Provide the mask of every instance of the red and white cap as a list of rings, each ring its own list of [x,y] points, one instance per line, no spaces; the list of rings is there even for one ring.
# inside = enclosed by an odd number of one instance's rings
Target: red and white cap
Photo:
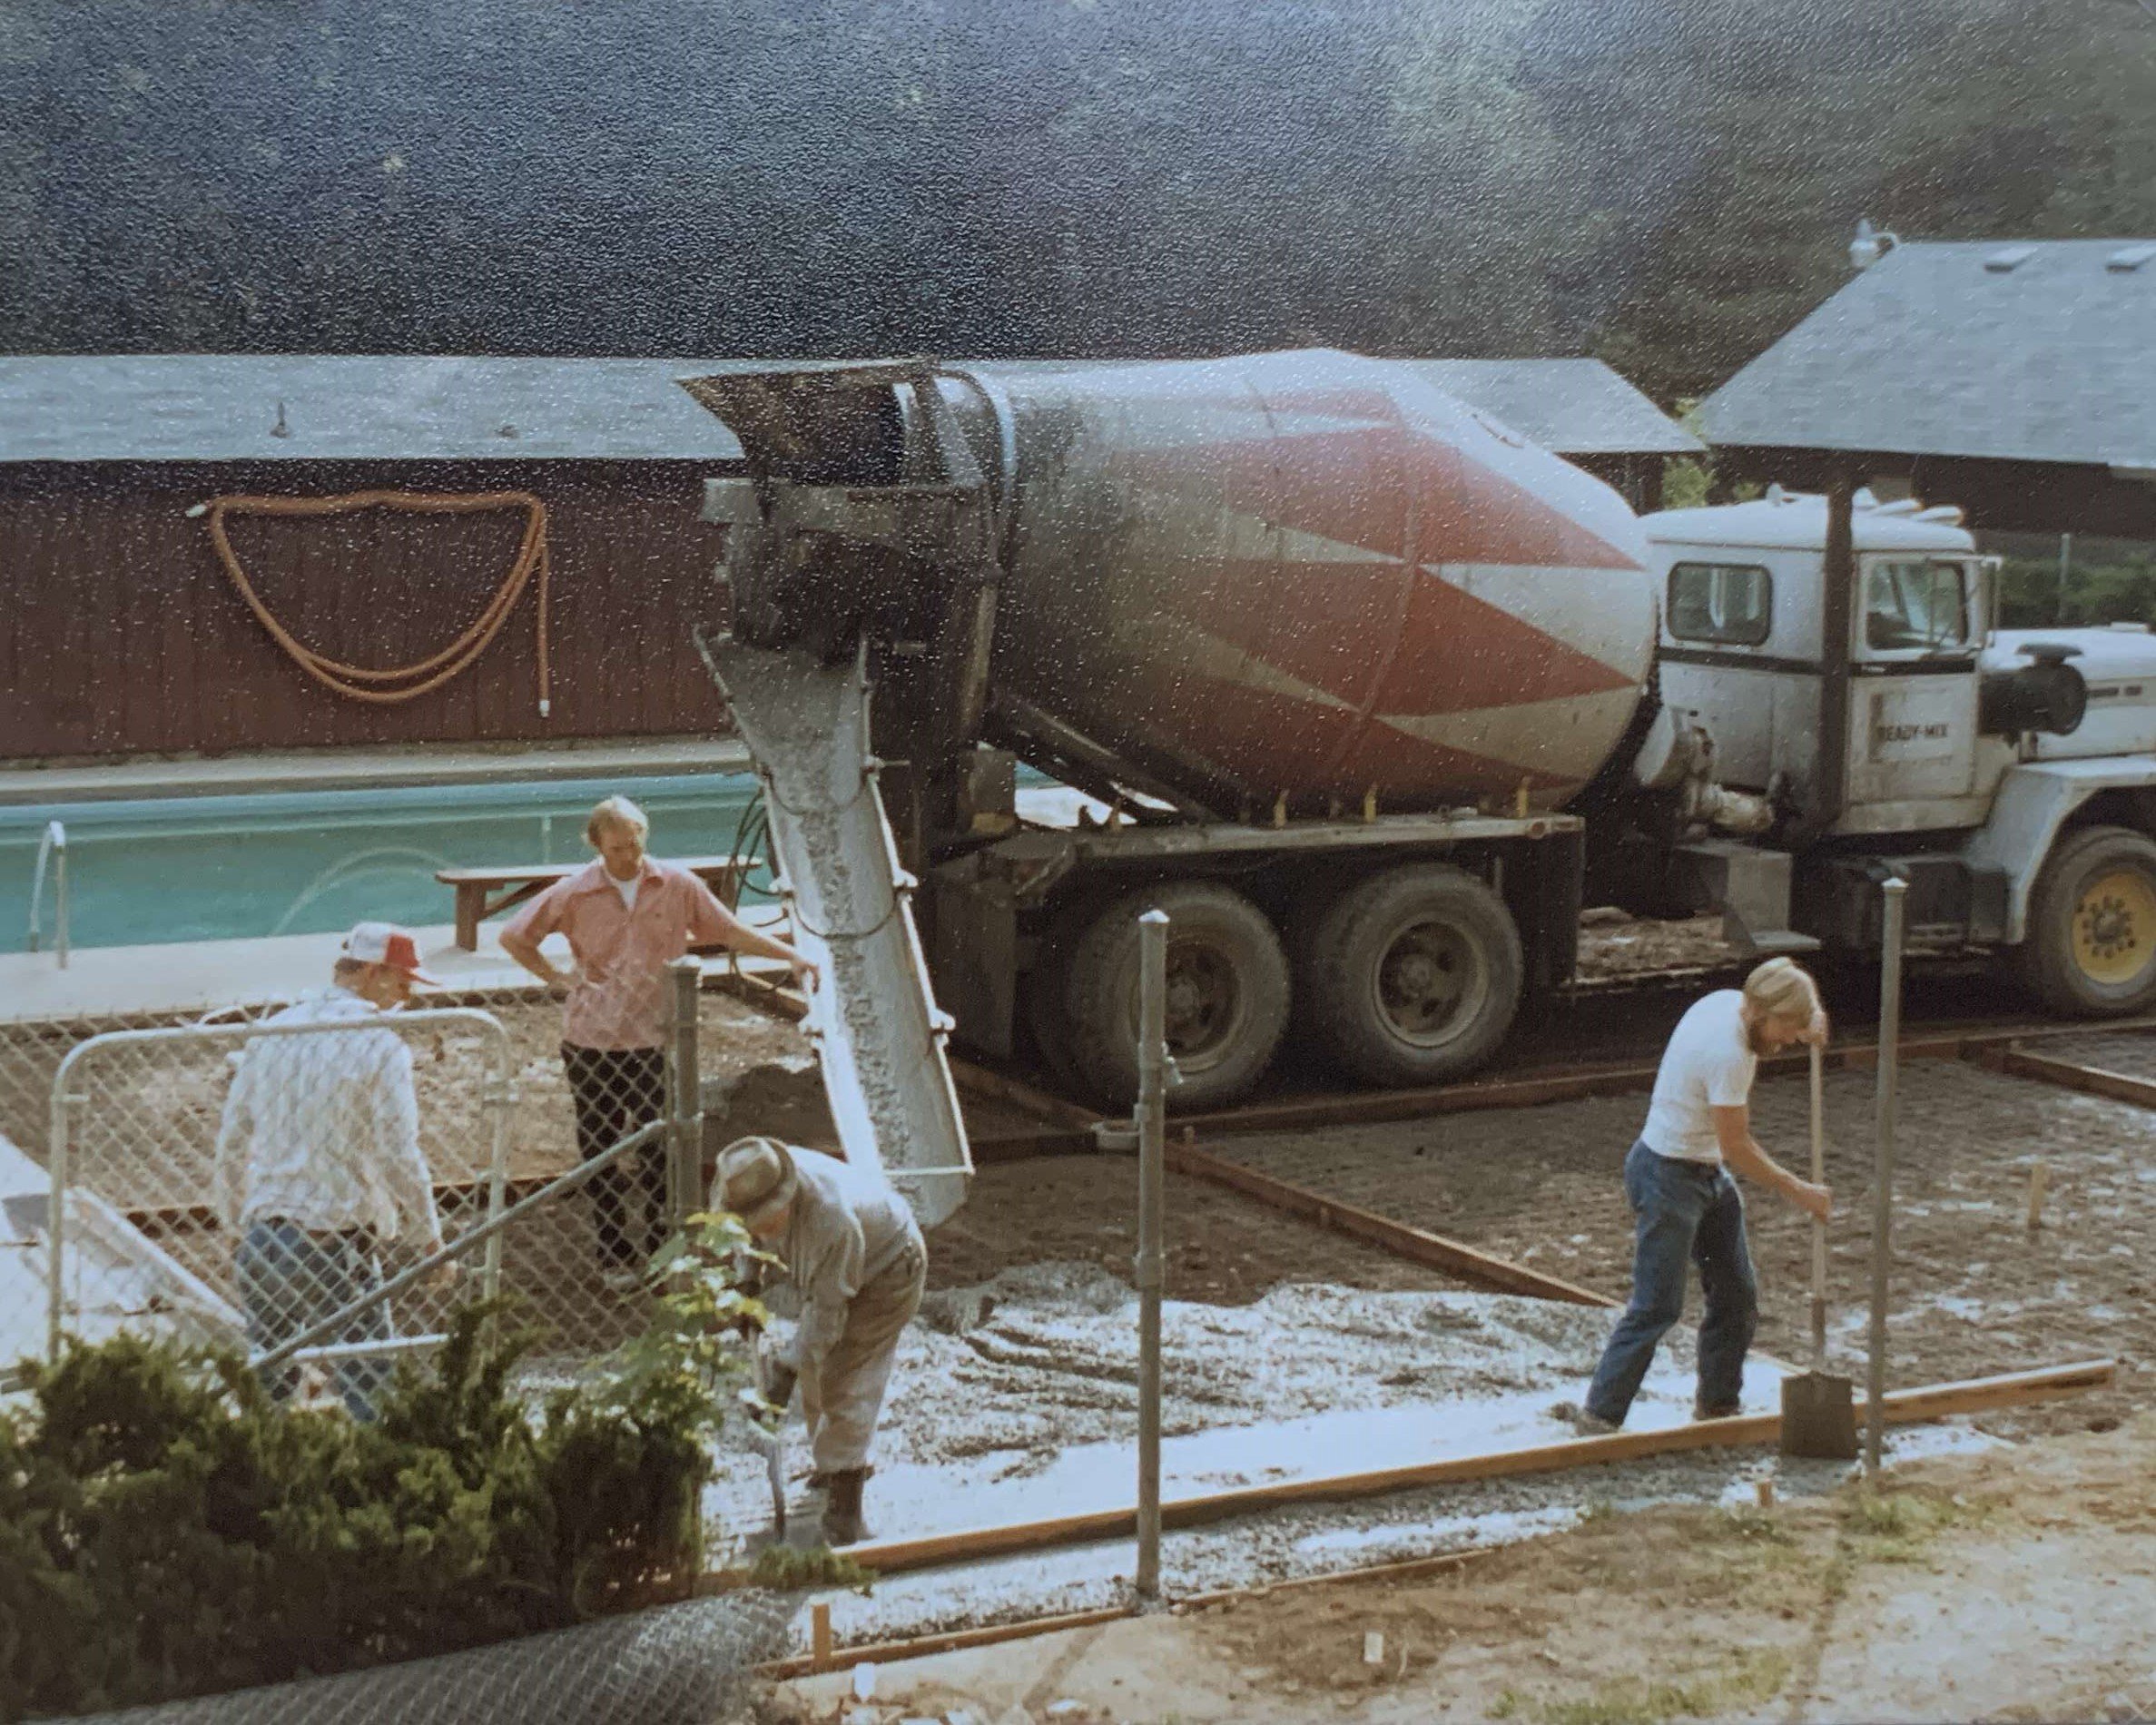
[[[440,987],[440,980],[422,969],[419,952],[414,937],[405,930],[383,922],[365,922],[355,926],[346,936],[341,949],[346,957],[363,962],[385,965],[420,983]]]

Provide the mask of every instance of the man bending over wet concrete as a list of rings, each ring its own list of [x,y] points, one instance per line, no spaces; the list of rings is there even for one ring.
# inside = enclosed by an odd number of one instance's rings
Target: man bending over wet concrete
[[[1696,1002],[1679,1021],[1662,1057],[1645,1126],[1624,1162],[1624,1187],[1636,1220],[1636,1250],[1630,1301],[1615,1326],[1582,1406],[1566,1402],[1551,1411],[1584,1434],[1610,1434],[1621,1427],[1661,1339],[1683,1314],[1688,1262],[1698,1264],[1706,1308],[1698,1334],[1697,1419],[1728,1417],[1739,1412],[1744,1362],[1757,1326],[1757,1286],[1747,1240],[1743,1200],[1730,1169],[1768,1187],[1806,1213],[1824,1220],[1832,1208],[1829,1189],[1797,1178],[1773,1160],[1751,1136],[1748,1100],[1759,1058],[1797,1042],[1824,1043],[1828,1025],[1812,977],[1790,960],[1777,957],[1755,968],[1740,991],[1718,991]]]
[[[926,1248],[911,1210],[878,1172],[859,1168],[830,1155],[754,1136],[735,1141],[720,1153],[716,1196],[782,1263],[802,1304],[792,1339],[769,1356],[765,1384],[767,1399],[784,1407],[798,1382],[812,1445],[812,1480],[827,1493],[822,1533],[831,1548],[852,1544],[867,1537],[861,1506],[871,1442],[901,1333],[920,1306],[925,1283]]]

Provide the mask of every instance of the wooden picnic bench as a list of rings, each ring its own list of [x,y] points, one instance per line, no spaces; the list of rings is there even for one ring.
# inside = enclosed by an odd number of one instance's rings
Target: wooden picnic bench
[[[437,872],[435,879],[455,889],[455,941],[459,950],[477,951],[480,923],[529,899],[587,865],[582,862],[515,867],[446,869]],[[729,910],[737,908],[743,879],[754,860],[735,856],[665,859],[699,877]]]

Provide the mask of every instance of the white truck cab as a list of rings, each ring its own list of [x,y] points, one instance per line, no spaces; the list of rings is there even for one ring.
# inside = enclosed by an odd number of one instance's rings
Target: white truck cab
[[[1645,520],[1662,587],[1659,685],[1662,704],[1712,739],[1714,777],[1731,790],[1764,796],[1777,813],[1766,844],[1692,846],[1717,869],[1710,897],[1750,897],[1745,922],[1763,951],[1814,944],[1862,951],[1878,941],[1878,882],[1891,872],[1909,881],[1909,942],[1933,951],[1989,946],[2013,952],[2023,979],[2054,1009],[2090,1014],[2136,1011],[2156,1000],[2156,641],[2144,627],[1994,631],[1996,559],[1981,557],[1957,510],[1856,494],[1849,516],[1847,615],[1832,616],[1829,500],[1776,488],[1755,502],[1652,514]],[[1765,867],[1789,882],[1786,930],[1738,875]]]

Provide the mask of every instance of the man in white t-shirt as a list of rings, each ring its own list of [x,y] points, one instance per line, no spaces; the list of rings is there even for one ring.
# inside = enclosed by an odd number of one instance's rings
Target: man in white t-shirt
[[[1623,1182],[1637,1223],[1632,1295],[1610,1337],[1582,1407],[1567,1403],[1553,1411],[1587,1434],[1620,1428],[1660,1341],[1683,1314],[1688,1262],[1698,1264],[1706,1307],[1698,1331],[1695,1419],[1727,1417],[1739,1411],[1744,1361],[1757,1326],[1757,1286],[1746,1237],[1743,1200],[1729,1169],[1772,1188],[1796,1207],[1824,1220],[1831,1209],[1831,1193],[1782,1168],[1752,1138],[1747,1103],[1759,1057],[1798,1042],[1824,1042],[1827,1026],[1812,977],[1788,959],[1777,957],[1755,968],[1740,991],[1720,991],[1698,1000],[1678,1023],[1661,1060],[1645,1127],[1626,1159]]]

